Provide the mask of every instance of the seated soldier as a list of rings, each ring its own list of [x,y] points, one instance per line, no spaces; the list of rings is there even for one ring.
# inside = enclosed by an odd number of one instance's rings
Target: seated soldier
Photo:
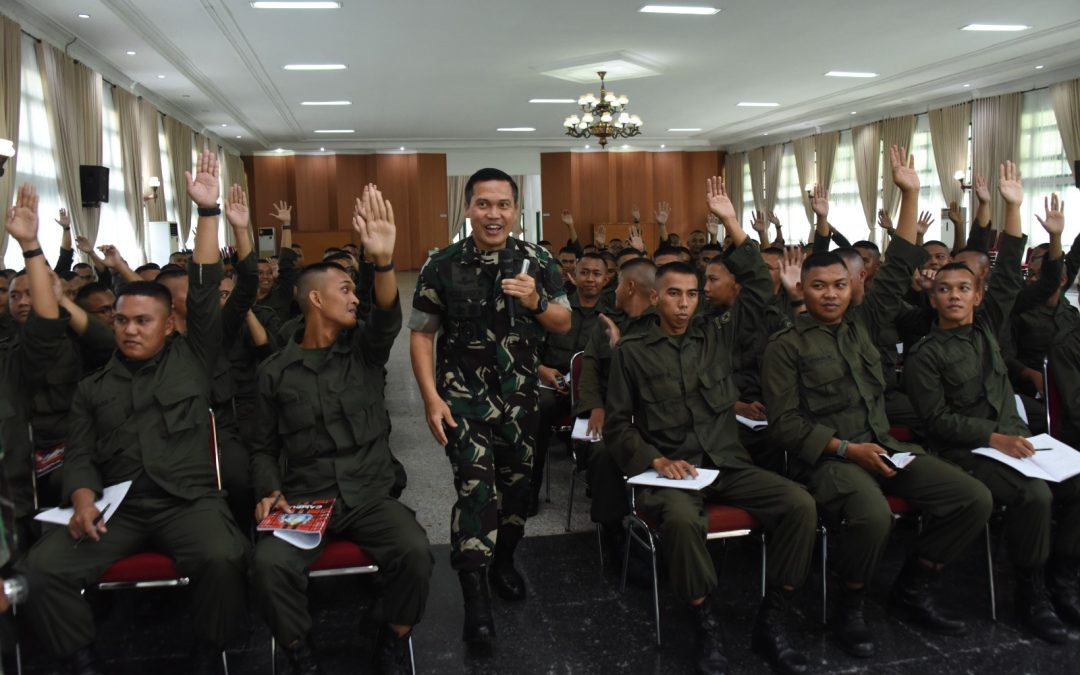
[[[638,490],[638,508],[659,522],[662,551],[669,570],[671,587],[679,600],[691,605],[699,633],[697,667],[703,673],[725,673],[721,628],[713,610],[712,592],[717,588],[716,570],[706,547],[707,522],[704,501],[719,502],[743,508],[761,521],[770,538],[766,595],[759,608],[751,645],[781,673],[804,673],[809,669],[805,657],[791,646],[785,627],[788,598],[805,580],[814,544],[816,517],[813,501],[803,487],[755,465],[738,440],[734,411],[737,394],[732,378],[736,323],[744,317],[752,319],[765,308],[770,286],[768,274],[756,248],[743,231],[719,178],[709,179],[708,203],[733,237],[735,248],[725,260],[743,287],[739,302],[749,306],[735,321],[728,315],[691,321],[698,300],[697,277],[692,266],[677,261],[658,270],[653,300],[659,315],[645,330],[623,338],[613,353],[604,434],[625,474],[633,476],[651,468],[666,477],[678,479],[697,474],[697,467],[721,468],[719,479],[698,492],[665,487]]]
[[[914,244],[919,181],[903,149],[892,148],[893,179],[902,192],[899,226],[877,280],[861,305],[852,306],[850,276],[843,259],[833,253],[818,253],[804,260],[801,283],[807,310],[791,328],[774,335],[765,351],[762,378],[765,404],[770,416],[770,438],[790,453],[789,472],[809,487],[827,521],[842,532],[838,549],[832,557],[844,585],[833,628],[839,646],[855,656],[868,657],[876,652],[872,632],[867,628],[863,614],[865,590],[888,539],[893,519],[883,491],[906,498],[926,516],[916,548],[893,585],[891,600],[907,616],[935,633],[963,634],[966,625],[942,613],[931,590],[940,570],[981,533],[992,507],[987,488],[955,466],[925,454],[921,447],[892,438],[885,412],[885,384],[874,336],[879,327],[893,321],[913,270],[925,259],[926,253]],[[900,451],[918,455],[905,471],[896,472],[882,457]]]
[[[568,295],[575,290],[574,273],[577,263],[581,256],[578,252],[578,249],[572,246],[565,246],[558,252],[558,260],[564,287]]]
[[[173,557],[178,573],[191,579],[193,629],[197,640],[193,672],[216,672],[222,667],[222,648],[244,615],[247,542],[234,522],[217,487],[210,447],[210,381],[220,345],[221,330],[217,288],[223,273],[217,240],[219,183],[217,156],[207,150],[199,156],[195,180],[187,173],[188,193],[200,209],[188,298],[188,335],[172,335],[171,297],[164,286],[151,282],[132,282],[120,288],[114,325],[118,349],[105,367],[81,381],[73,399],[63,475],[63,499],[75,508],[68,528],[52,528],[31,549],[25,570],[36,582],[26,608],[37,633],[52,654],[68,660],[73,672],[99,673],[93,647],[95,619],[82,591],[118,559],[153,548]],[[133,480],[125,499],[103,515],[94,504],[104,487]],[[107,525],[99,516],[110,515]],[[71,545],[85,538],[83,546]]]
[[[374,186],[368,186],[352,222],[376,266],[372,320],[357,329],[355,287],[350,275],[332,262],[307,266],[298,281],[299,299],[305,319],[302,338],[290,340],[283,349],[259,366],[258,412],[261,423],[254,443],[253,482],[261,499],[256,508],[257,521],[273,510],[290,511],[290,503],[312,499],[336,499],[326,534],[318,547],[306,551],[268,533],[262,534],[256,546],[253,565],[253,583],[259,605],[277,640],[282,644],[296,673],[319,673],[310,642],[312,623],[306,604],[307,570],[319,556],[329,536],[359,543],[380,568],[383,614],[390,627],[381,636],[379,660],[383,673],[410,673],[408,635],[423,616],[433,562],[427,537],[411,510],[390,495],[396,480],[388,442],[390,428],[384,400],[383,371],[402,320],[392,259],[396,232],[392,209]]]
[[[539,496],[544,478],[544,470],[553,424],[570,413],[570,385],[567,379],[570,373],[570,361],[573,355],[583,350],[601,312],[608,308],[601,303],[602,285],[606,276],[605,260],[600,254],[588,253],[577,262],[573,275],[577,282],[576,290],[568,293],[571,310],[571,329],[566,335],[554,334],[548,335],[541,350],[538,374],[540,383],[539,402],[539,418],[531,479],[531,490],[528,516],[536,515],[539,509]]]
[[[880,249],[875,242],[864,240],[853,242],[852,247],[860,253],[866,273],[866,277],[864,283],[867,289],[872,288],[873,281],[882,264]]]
[[[114,313],[115,295],[111,288],[99,282],[95,282],[83,286],[76,295],[74,302],[93,318],[111,328]]]
[[[1061,613],[1073,620],[1080,619],[1080,605],[1076,585],[1080,556],[1080,476],[1056,484],[1028,477],[993,459],[970,453],[975,449],[989,446],[1018,459],[1034,455],[1029,427],[1020,419],[996,335],[1005,330],[1010,308],[1022,285],[1020,266],[1024,245],[1020,220],[1020,205],[1023,195],[1019,177],[1010,161],[998,185],[1006,204],[1004,240],[1000,247],[994,279],[985,296],[972,271],[958,262],[938,269],[930,297],[939,319],[929,335],[910,350],[904,376],[905,386],[923,421],[930,449],[962,467],[988,486],[996,503],[1005,506],[1005,527],[1016,578],[1016,613],[1033,634],[1057,645],[1067,641],[1067,633],[1047,594],[1043,571],[1054,549],[1048,582]],[[1056,205],[1043,222],[1052,235],[1056,233],[1056,253],[1060,256],[1060,234],[1065,222]],[[1051,518],[1057,512],[1057,530],[1052,537]],[[980,303],[984,311],[974,312]]]

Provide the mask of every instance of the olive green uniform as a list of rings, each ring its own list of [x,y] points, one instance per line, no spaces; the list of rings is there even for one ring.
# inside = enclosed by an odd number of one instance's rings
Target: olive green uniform
[[[842,534],[836,562],[842,578],[848,582],[868,581],[887,541],[893,520],[882,491],[908,499],[925,516],[917,554],[938,564],[951,561],[980,533],[993,507],[987,488],[955,466],[928,455],[917,445],[897,441],[890,435],[884,397],[885,386],[881,356],[873,337],[878,327],[893,321],[913,271],[928,256],[921,248],[895,237],[889,247],[887,260],[861,305],[849,308],[838,326],[820,325],[807,314],[800,315],[793,327],[775,335],[766,349],[762,378],[771,439],[790,454],[790,475],[808,486],[822,512],[841,527]],[[858,443],[876,443],[890,452],[910,452],[919,455],[905,470],[888,479],[875,477],[851,461],[823,453],[832,438]]]
[[[1080,449],[1080,329],[1075,329],[1066,333],[1059,334],[1052,345],[1049,360],[1052,381],[1060,396],[1060,420],[1054,423],[1058,426],[1057,436],[1072,447]]]
[[[64,501],[77,489],[88,488],[100,495],[103,487],[129,480],[134,482],[126,498],[116,509],[100,542],[87,541],[75,549],[66,527],[52,527],[32,549],[26,562],[27,571],[37,582],[26,608],[40,638],[56,656],[69,656],[94,640],[93,615],[81,591],[96,580],[115,560],[153,547],[173,557],[179,573],[192,579],[192,614],[195,634],[205,642],[222,647],[244,613],[247,542],[237,528],[217,488],[213,461],[209,454],[210,406],[210,378],[222,343],[218,286],[223,273],[221,265],[190,264],[187,336],[170,336],[163,350],[145,362],[131,362],[117,352],[105,367],[79,382],[71,407],[69,438],[62,472]]]
[[[278,277],[274,286],[264,298],[257,300],[255,304],[268,307],[274,311],[282,323],[294,316],[294,291],[301,272],[297,255],[292,248],[283,247],[280,252],[279,259]]]
[[[735,316],[729,312],[717,317],[703,316],[693,321],[684,336],[669,337],[661,330],[657,316],[646,331],[623,337],[613,353],[607,396],[604,435],[624,473],[633,476],[650,468],[654,460],[663,457],[721,471],[716,481],[699,492],[668,488],[638,489],[638,508],[660,522],[661,542],[673,591],[681,601],[688,602],[709,595],[717,586],[716,570],[706,548],[707,521],[703,502],[720,502],[745,509],[759,519],[770,536],[767,576],[770,586],[801,586],[808,571],[815,536],[816,516],[813,500],[803,487],[772,472],[757,467],[740,443],[733,406],[739,396],[732,377],[734,366]],[[771,290],[771,279],[754,243],[748,241],[730,253],[725,263],[743,287],[738,301],[762,312]]]
[[[318,558],[328,537],[349,539],[362,546],[379,567],[384,617],[391,624],[415,626],[423,615],[433,563],[427,537],[411,510],[390,496],[396,478],[389,447],[390,424],[384,398],[383,369],[402,321],[400,304],[388,310],[373,309],[368,323],[343,334],[327,349],[303,349],[295,339],[259,367],[258,433],[253,442],[253,481],[258,499],[280,490],[289,504],[314,499],[337,499],[326,535],[318,547],[306,551],[264,532],[256,545],[253,566],[253,584],[259,605],[276,638],[287,646],[308,635],[312,623],[307,607],[307,569]]]
[[[538,410],[537,366],[545,332],[538,320],[516,300],[513,326],[506,310],[507,297],[501,290],[498,251],[479,251],[471,236],[431,256],[422,268],[417,283],[409,329],[420,332],[439,333],[436,348],[436,387],[441,398],[446,401],[457,427],[445,429],[449,441],[445,449],[453,470],[458,497],[451,514],[451,563],[458,571],[473,571],[487,566],[497,544],[511,552],[522,537],[528,504]],[[557,262],[540,246],[510,238],[505,245],[513,252],[513,271],[519,272],[525,259],[530,260],[529,274],[536,279],[536,292],[550,301],[568,307]]]
[[[1080,556],[1080,476],[1056,484],[1030,478],[995,460],[970,453],[973,448],[988,447],[991,433],[1029,437],[1032,433],[1019,416],[1004,360],[998,345],[997,334],[1006,328],[1009,312],[1023,282],[1019,267],[1025,239],[1005,235],[999,253],[993,282],[972,324],[949,330],[937,326],[910,351],[905,371],[905,386],[923,421],[929,449],[957,464],[986,484],[997,503],[1007,507],[1004,515],[1012,562],[1019,568],[1042,567],[1051,553],[1051,516],[1056,509],[1058,526],[1054,541],[1060,554],[1070,557]]]

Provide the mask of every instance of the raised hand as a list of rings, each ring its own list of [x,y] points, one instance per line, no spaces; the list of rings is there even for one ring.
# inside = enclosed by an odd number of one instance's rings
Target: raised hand
[[[225,215],[230,225],[234,231],[247,230],[250,225],[250,214],[246,194],[239,184],[235,184],[230,187],[225,204]]]
[[[768,228],[768,223],[761,211],[756,211],[751,213],[751,222],[750,222],[752,229],[760,233],[761,233],[764,238]]]
[[[929,228],[935,220],[929,211],[920,212],[919,218],[916,223],[919,235],[925,235]]]
[[[353,219],[353,227],[358,235],[366,253],[379,266],[388,265],[392,260],[396,238],[396,227],[391,203],[383,198],[382,194],[374,184],[369,184],[365,188],[362,198],[356,200]]]
[[[291,217],[292,207],[285,201],[274,203],[273,210],[270,214],[271,217],[279,221],[283,225],[291,224]]]
[[[1000,194],[1007,204],[1013,206],[1018,206],[1022,203],[1023,197],[1023,189],[1019,169],[1013,162],[1007,161],[999,167],[999,179],[998,186]]]
[[[1057,193],[1053,193],[1050,197],[1044,199],[1044,204],[1045,216],[1041,217],[1036,213],[1035,217],[1043,228],[1052,236],[1062,234],[1065,226],[1064,207],[1064,201],[1059,199]]]
[[[574,227],[574,221],[571,213],[568,209],[564,209],[561,213],[561,221],[569,227]]]
[[[788,292],[789,296],[797,292],[797,286],[801,279],[802,266],[807,254],[801,247],[795,246],[785,247],[784,254],[780,259],[780,279],[782,287]]]
[[[75,237],[76,246],[78,250],[84,253],[89,255],[93,253],[93,248],[91,244],[88,239],[84,236],[79,236]]]
[[[888,213],[883,209],[879,209],[877,222],[879,226],[886,231],[891,233],[895,229],[892,221]]]
[[[614,349],[621,337],[621,332],[617,325],[609,317],[602,313],[598,316],[604,324],[607,330],[610,349]]]
[[[634,224],[640,223],[640,212],[639,208],[634,204],[631,209],[631,217]]]
[[[727,225],[730,222],[736,220],[736,213],[733,205],[726,192],[726,189],[722,178],[718,176],[707,179],[707,192],[706,197],[709,210],[719,218]]]
[[[63,228],[66,229],[70,227],[71,223],[70,215],[64,207],[59,210],[59,217],[54,221],[57,223]]]
[[[817,217],[823,220],[827,219],[829,211],[828,191],[824,187],[819,184],[815,184],[812,193],[810,200],[811,206],[813,211]]]
[[[126,264],[116,247],[112,245],[101,245],[98,248],[102,255],[104,265],[110,270],[114,270],[122,265]]]
[[[654,213],[654,218],[659,225],[666,225],[670,216],[671,208],[669,202],[660,201]]]
[[[989,187],[984,179],[978,174],[974,174],[974,187],[978,201],[985,203],[990,202],[990,192]]]
[[[634,225],[630,227],[629,241],[629,245],[640,252],[645,253],[645,247],[640,226]]]
[[[919,192],[920,186],[920,181],[917,173],[914,168],[914,156],[908,154],[906,148],[893,145],[890,149],[893,183],[904,193]]]
[[[37,243],[39,225],[37,212],[38,204],[38,195],[35,187],[29,183],[25,183],[18,188],[16,204],[8,209],[6,220],[7,232],[21,245]]]
[[[596,227],[594,235],[594,243],[596,247],[601,248],[605,246],[607,240],[606,235],[606,225],[602,224]]]
[[[957,225],[962,225],[962,213],[956,201],[954,201],[949,203],[948,212],[948,219]]]
[[[781,222],[777,215],[773,211],[768,211],[766,215],[769,222],[776,227],[778,231],[781,227]]]
[[[712,240],[719,240],[719,228],[720,222],[718,217],[714,214],[710,212],[707,216],[706,221],[706,227],[709,235]]]
[[[219,177],[219,164],[216,154],[205,148],[196,161],[196,171],[193,177],[191,172],[185,172],[188,193],[193,202],[200,208],[212,208],[217,206],[220,194]]]

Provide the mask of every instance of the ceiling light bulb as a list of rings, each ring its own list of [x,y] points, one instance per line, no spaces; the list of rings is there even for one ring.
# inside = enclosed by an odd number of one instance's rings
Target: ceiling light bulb
[[[165,79],[166,76],[161,74],[159,74],[158,76],[157,74],[157,79]]]
[[[325,147],[320,147],[320,151],[323,152],[325,152]]]
[[[962,87],[966,88],[970,88],[971,85],[967,83],[966,83],[962,85],[964,86]]]
[[[288,64],[282,67],[284,70],[295,71],[310,71],[333,70],[343,70],[347,68],[347,66],[343,64]]]
[[[404,151],[406,147],[402,146],[398,149],[400,149],[400,151]]]
[[[91,18],[89,14],[84,13],[81,13],[77,14],[77,17],[81,19],[89,19]]]
[[[600,118],[600,121],[604,123],[608,123],[612,122],[613,119],[611,114],[609,113],[603,113]]]
[[[627,96],[623,95],[622,95],[618,97],[618,103],[623,106],[627,105],[629,101]]]
[[[318,0],[308,1],[286,1],[259,0],[250,2],[250,6],[255,9],[339,9],[342,3],[335,1]]]
[[[228,125],[225,123],[223,123],[219,125],[223,128],[226,128]]]
[[[583,147],[587,150],[590,149],[590,145],[587,144]]]
[[[343,100],[333,100],[329,101],[303,101],[300,105],[307,106],[347,106],[352,104],[351,101]]]
[[[569,128],[575,127],[576,123],[572,117],[567,117],[564,122],[562,126]]]
[[[722,11],[718,8],[701,6],[683,6],[661,5],[650,5],[642,6],[638,11],[642,13],[666,14],[689,15],[714,15]]]
[[[737,103],[737,107],[778,107],[780,103],[772,102],[748,102],[745,101]]]
[[[878,76],[879,73],[862,71],[830,71],[824,74],[829,77],[856,78],[873,78]]]
[[[637,115],[635,114],[630,116],[629,124],[636,126],[642,126],[642,119]]]
[[[993,32],[1016,32],[1029,29],[1032,26],[1017,24],[983,24],[973,23],[962,27],[961,30],[968,31]]]
[[[851,111],[850,114],[851,115],[853,116],[857,114],[857,111]]]
[[[277,147],[276,152],[281,153],[284,151],[283,148],[278,148]]]
[[[1038,65],[1034,67],[1036,70],[1040,70],[1044,68],[1044,65]]]
[[[243,137],[240,135],[235,136],[236,139],[240,139]]]
[[[591,123],[594,121],[594,117],[592,113],[585,113],[582,117],[582,122],[587,123]]]
[[[627,144],[621,145],[622,149],[629,149],[631,146]]]
[[[126,51],[126,55],[132,56],[136,55],[136,52],[131,50],[127,50],[129,51]]]
[[[661,149],[665,149],[666,147],[666,145],[665,144],[661,144],[660,147]]]

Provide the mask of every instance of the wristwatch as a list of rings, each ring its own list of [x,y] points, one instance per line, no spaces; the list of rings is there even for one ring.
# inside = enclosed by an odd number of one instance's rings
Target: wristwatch
[[[543,313],[548,309],[549,303],[547,299],[544,295],[540,295],[538,303],[536,308],[530,311],[531,314],[535,316]]]
[[[845,440],[841,440],[838,448],[835,453],[837,457],[845,458],[847,453],[849,443]]]

